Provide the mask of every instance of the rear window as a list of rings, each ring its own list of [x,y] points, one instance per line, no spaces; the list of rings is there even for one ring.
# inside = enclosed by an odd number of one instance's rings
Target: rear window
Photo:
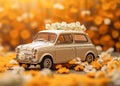
[[[85,35],[83,34],[74,34],[74,39],[75,43],[87,42],[88,41]]]

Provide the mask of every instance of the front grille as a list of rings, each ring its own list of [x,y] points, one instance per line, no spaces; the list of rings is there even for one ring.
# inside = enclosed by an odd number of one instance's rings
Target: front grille
[[[30,54],[25,54],[25,60],[30,60],[31,57],[32,59],[32,55]]]
[[[27,51],[23,52],[19,52],[17,55],[18,60],[25,61],[30,61],[30,60],[32,57],[32,53]]]

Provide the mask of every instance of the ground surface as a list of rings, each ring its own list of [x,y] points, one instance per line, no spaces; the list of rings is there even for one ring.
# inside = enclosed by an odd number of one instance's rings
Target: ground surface
[[[110,54],[105,52],[102,54],[101,54],[100,58],[96,60],[93,63],[89,64],[85,63],[87,62],[82,62],[76,65],[74,65],[76,61],[76,60],[69,62],[69,65],[67,64],[66,68],[64,64],[64,67],[62,64],[56,65],[56,69],[52,70],[45,69],[41,70],[39,66],[36,67],[32,66],[28,69],[30,70],[25,70],[24,68],[19,66],[18,64],[14,59],[16,55],[14,52],[3,52],[5,53],[0,53],[0,86],[80,86],[78,85],[83,86],[119,86],[120,84],[120,54],[115,52]]]

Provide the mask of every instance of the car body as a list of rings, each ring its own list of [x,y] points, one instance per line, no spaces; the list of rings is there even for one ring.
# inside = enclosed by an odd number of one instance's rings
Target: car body
[[[98,55],[97,51],[95,47],[91,41],[87,33],[83,32],[84,31],[64,30],[41,30],[43,31],[39,31],[38,33],[35,37],[32,43],[21,45],[19,45],[16,49],[17,54],[16,57],[17,61],[21,64],[25,64],[32,65],[40,64],[42,68],[50,68],[54,65],[53,64],[61,63],[65,63],[75,58],[79,58],[83,61],[85,61],[85,60],[89,62],[93,61]]]

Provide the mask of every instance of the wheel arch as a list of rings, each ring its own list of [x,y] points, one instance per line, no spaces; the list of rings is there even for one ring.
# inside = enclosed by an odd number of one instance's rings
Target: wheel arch
[[[85,55],[85,61],[88,54],[92,54],[95,60],[95,53],[92,51],[88,51]]]
[[[43,54],[39,60],[39,64],[43,59],[43,58],[48,57],[50,57],[52,60],[54,64],[54,59],[52,54],[48,53],[44,53],[46,54]]]

